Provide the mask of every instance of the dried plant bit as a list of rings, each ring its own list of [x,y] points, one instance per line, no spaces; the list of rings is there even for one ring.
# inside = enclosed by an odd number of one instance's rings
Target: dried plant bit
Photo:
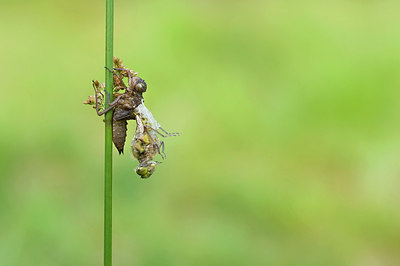
[[[125,68],[123,64],[122,65],[123,60],[118,58],[115,56],[113,58],[113,63],[114,67],[119,68]]]
[[[93,105],[95,105],[92,107],[100,111],[104,110],[105,106],[105,102],[104,99],[105,99],[104,95],[105,95],[104,91],[105,84],[103,83],[98,82],[97,80],[93,80],[92,83],[94,90],[95,93],[94,96],[89,95],[88,98],[88,100],[83,102],[84,104]],[[97,105],[96,103],[97,100]]]
[[[138,75],[138,73],[133,71],[128,68],[114,67],[113,69],[118,72],[125,77],[129,77],[130,74],[133,77]]]
[[[114,83],[113,92],[116,93],[117,93],[121,91],[126,90],[126,87],[123,86],[121,82],[118,78],[114,76],[113,79],[113,85]]]
[[[123,77],[129,77],[129,75],[128,71],[131,71],[127,68],[124,68],[126,67],[122,64],[122,60],[116,57],[114,57],[113,63],[113,67],[116,72]]]
[[[95,104],[95,100],[94,100],[93,96],[89,95],[88,98],[88,100],[84,101],[83,100],[83,104],[94,105]]]
[[[126,87],[122,80],[123,78],[127,77],[129,78],[130,73],[132,77],[136,76],[138,74],[137,73],[132,71],[127,68],[122,64],[122,60],[114,56],[113,61],[113,68],[116,72],[109,70],[109,71],[113,72],[114,76],[113,75],[114,85],[114,91],[117,92],[126,89]]]
[[[100,84],[100,82],[96,80],[92,80],[93,84],[97,90],[98,88],[99,90]]]
[[[121,90],[125,90],[125,93],[136,94],[140,95],[140,97],[142,97],[142,93],[146,91],[147,87],[147,85],[145,81],[139,77],[136,77],[138,73],[134,72],[131,70],[127,69],[115,68],[112,70],[106,67],[105,66],[106,69],[112,73],[113,73],[114,87],[114,92],[117,92]],[[126,75],[128,78],[128,86],[124,83],[123,79]]]

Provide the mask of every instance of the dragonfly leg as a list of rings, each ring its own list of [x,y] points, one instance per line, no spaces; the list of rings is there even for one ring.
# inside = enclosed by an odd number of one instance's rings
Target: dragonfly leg
[[[117,105],[119,100],[122,96],[123,95],[118,96],[114,101],[110,103],[110,95],[105,89],[104,91],[107,96],[107,104],[110,106],[104,110],[100,112],[98,108],[98,102],[96,89],[95,88],[95,92],[96,108],[97,114],[100,116],[106,113],[112,109]]]
[[[170,133],[165,130],[161,127],[159,128],[168,136],[178,136],[182,134],[177,132],[172,132]]]
[[[156,148],[158,153],[158,155],[159,153],[163,160],[164,158],[164,157],[160,150],[161,145],[155,144],[154,145]]]
[[[124,68],[113,68],[114,70],[125,71],[129,72],[129,70]]]
[[[153,164],[158,165],[162,163],[163,162],[155,161],[149,161],[147,160],[142,162],[138,165],[141,167],[147,167],[152,165],[150,164]]]
[[[160,141],[159,154],[161,155],[162,159],[166,159],[166,155],[164,151],[165,147],[165,145],[163,141]],[[160,151],[161,148],[161,153]]]
[[[175,133],[177,132],[170,133],[166,132],[166,131],[160,127],[160,129],[162,129],[164,133],[165,131],[166,133],[165,135],[157,130],[151,127],[146,125],[146,127],[152,130],[156,133],[163,137],[175,136],[179,136],[181,134],[179,133]]]
[[[130,70],[129,69],[119,68],[114,68],[114,70],[125,71],[127,72],[128,78],[129,88],[132,89],[134,88],[136,84],[135,83],[132,76],[130,75],[132,74]]]
[[[98,102],[97,92],[96,88],[94,84],[94,79],[92,84],[94,89],[95,94],[94,92],[95,99],[96,109],[97,114],[100,116],[103,114],[105,114],[99,111]]]
[[[115,107],[116,106],[110,106],[104,110],[100,112],[97,111],[97,114],[100,116],[106,113]]]
[[[107,96],[107,104],[110,106],[115,106],[119,100],[122,96],[123,95],[119,95],[114,101],[110,103],[110,93],[104,89],[104,91]]]
[[[148,128],[152,130],[158,134],[163,137],[167,137],[168,136],[161,133],[157,130],[148,126],[145,126]]]

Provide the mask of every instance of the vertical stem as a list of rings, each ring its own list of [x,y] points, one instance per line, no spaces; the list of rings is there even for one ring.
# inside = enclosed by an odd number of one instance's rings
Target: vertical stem
[[[104,217],[104,266],[112,266],[112,117],[113,111],[105,113],[105,172]],[[109,69],[113,69],[113,18],[114,0],[106,0],[106,39],[105,60],[105,64]],[[105,70],[106,89],[110,96],[110,101],[113,101],[113,75],[109,71]],[[108,106],[106,102],[106,109]]]

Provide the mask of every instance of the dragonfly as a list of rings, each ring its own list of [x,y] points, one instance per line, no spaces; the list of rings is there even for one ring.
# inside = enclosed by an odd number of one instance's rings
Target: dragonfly
[[[164,151],[165,147],[164,141],[159,140],[158,136],[166,137],[173,136],[179,136],[181,133],[175,132],[169,133],[161,127],[160,123],[158,123],[150,111],[144,104],[143,100],[141,103],[134,111],[136,115],[136,121],[137,127],[133,138],[131,147],[133,156],[138,160],[140,164],[135,170],[137,174],[143,178],[147,178],[152,175],[157,165],[161,163],[152,159],[158,154],[164,159],[167,158]]]
[[[174,132],[170,133],[161,127],[160,123],[157,122],[149,109],[145,106],[142,94],[147,91],[147,85],[145,81],[136,75],[138,74],[124,67],[121,60],[114,58],[114,66],[112,70],[107,68],[113,75],[113,95],[115,100],[110,103],[110,96],[105,89],[105,84],[97,81],[93,81],[93,87],[95,91],[94,97],[89,96],[89,99],[83,103],[95,105],[96,111],[99,116],[104,114],[113,109],[113,142],[120,154],[122,154],[126,138],[127,126],[127,120],[136,120],[136,129],[131,146],[133,157],[139,161],[139,165],[134,171],[143,178],[147,178],[151,176],[155,170],[155,167],[162,162],[154,161],[154,157],[159,153],[163,160],[166,156],[164,151],[165,147],[164,142],[159,140],[158,136],[164,137],[175,136],[179,136],[181,133]],[[128,78],[128,87],[123,80],[124,76]],[[104,108],[107,100],[108,107]],[[119,94],[120,89],[125,91]]]

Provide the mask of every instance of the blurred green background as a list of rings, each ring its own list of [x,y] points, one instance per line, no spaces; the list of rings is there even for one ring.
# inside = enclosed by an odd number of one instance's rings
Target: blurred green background
[[[387,0],[373,1],[256,1],[115,1],[115,54],[148,82],[148,91],[144,96],[148,107],[167,130],[182,132],[180,137],[166,139],[167,159],[149,180],[142,180],[133,172],[138,163],[131,159],[129,147],[136,123],[131,122],[124,157],[114,152],[113,265],[400,265],[400,137],[400,33],[399,2]],[[0,115],[0,265],[103,265],[103,161],[104,125],[93,109],[82,104],[92,92],[91,79],[104,80],[105,1],[21,1],[0,1],[1,110]]]

